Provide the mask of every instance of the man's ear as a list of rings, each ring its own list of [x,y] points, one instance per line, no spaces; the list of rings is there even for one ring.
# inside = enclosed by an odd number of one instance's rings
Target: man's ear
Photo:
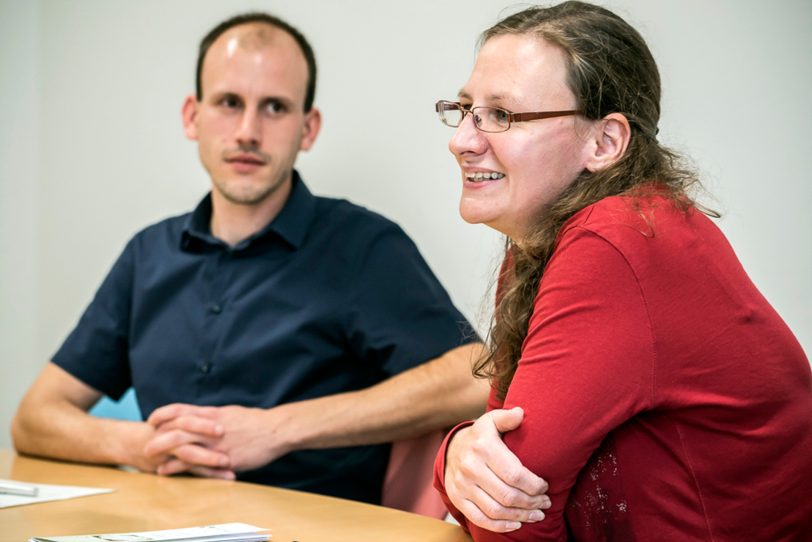
[[[611,113],[595,123],[593,135],[594,143],[587,160],[586,169],[592,172],[603,170],[620,160],[626,152],[631,136],[631,131],[628,119],[621,113]]]
[[[196,122],[197,111],[198,103],[194,95],[190,95],[185,98],[182,107],[182,121],[185,134],[188,139],[193,140],[197,140],[198,136]]]
[[[304,126],[302,138],[300,145],[300,150],[309,150],[313,145],[320,131],[322,119],[320,111],[314,107],[305,114],[304,122]]]

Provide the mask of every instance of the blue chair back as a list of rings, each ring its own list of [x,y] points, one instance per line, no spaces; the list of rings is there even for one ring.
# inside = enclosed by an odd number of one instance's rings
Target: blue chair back
[[[131,421],[143,421],[143,419],[137,401],[134,389],[130,388],[122,397],[118,402],[114,401],[108,397],[104,397],[90,410],[90,414],[99,417]]]

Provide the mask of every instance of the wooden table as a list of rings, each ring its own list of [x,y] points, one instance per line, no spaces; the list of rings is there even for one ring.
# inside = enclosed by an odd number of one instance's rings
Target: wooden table
[[[33,536],[145,531],[232,522],[244,522],[270,529],[272,542],[391,542],[408,541],[431,542],[470,542],[470,538],[458,527],[435,519],[372,505],[300,492],[246,483],[182,477],[167,478],[106,467],[81,465],[19,456],[8,450],[0,450],[0,477],[22,481],[113,488],[114,493],[0,509],[0,542],[24,542]]]

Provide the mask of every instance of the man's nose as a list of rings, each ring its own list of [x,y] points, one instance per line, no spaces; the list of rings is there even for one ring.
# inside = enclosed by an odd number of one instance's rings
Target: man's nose
[[[255,147],[259,145],[261,141],[261,129],[260,122],[257,113],[246,108],[242,115],[237,131],[236,136],[239,145]]]
[[[475,127],[474,123],[473,114],[469,112],[465,116],[456,130],[449,143],[449,149],[454,155],[459,156],[467,153],[474,154],[482,154],[488,148],[488,141],[486,135]]]

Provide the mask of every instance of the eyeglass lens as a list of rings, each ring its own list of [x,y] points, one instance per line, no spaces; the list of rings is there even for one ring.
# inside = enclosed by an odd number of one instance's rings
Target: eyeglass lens
[[[437,110],[442,122],[451,127],[456,127],[460,125],[463,120],[465,114],[469,113],[473,115],[473,119],[477,128],[483,131],[490,132],[498,132],[506,130],[510,124],[509,113],[506,111],[498,108],[484,107],[476,107],[469,110],[462,107],[458,103],[452,102],[439,102],[437,108]]]
[[[457,127],[463,121],[463,111],[458,104],[451,102],[440,102],[438,105],[438,112],[442,122],[452,127]]]

